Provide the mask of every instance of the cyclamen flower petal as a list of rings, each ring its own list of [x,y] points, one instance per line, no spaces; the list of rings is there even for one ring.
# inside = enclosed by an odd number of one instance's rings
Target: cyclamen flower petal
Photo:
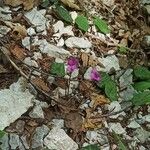
[[[96,69],[97,68],[93,68],[90,75],[91,79],[91,80],[95,81],[99,81],[101,79],[100,75]]]
[[[67,70],[70,74],[71,73],[76,69],[78,68],[78,59],[74,57],[71,56],[71,58],[70,56],[67,62]]]

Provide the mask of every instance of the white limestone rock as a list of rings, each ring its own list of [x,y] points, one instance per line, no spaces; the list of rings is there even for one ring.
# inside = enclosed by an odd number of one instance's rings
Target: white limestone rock
[[[25,12],[25,16],[28,21],[35,26],[36,26],[37,32],[40,32],[45,30],[46,28],[46,18],[44,17],[45,11],[46,10],[42,11],[44,10],[38,11],[37,12],[37,8],[33,8],[32,10],[26,13]]]
[[[108,108],[109,112],[113,113],[118,112],[122,109],[121,106],[118,101],[114,101],[109,104],[111,105],[108,105]],[[122,113],[118,113],[115,115],[111,115],[110,118],[116,119],[117,117],[121,115],[125,116],[125,112],[120,112]]]
[[[39,45],[39,48],[42,53],[44,53],[49,54],[47,55],[53,57],[58,58],[65,59],[71,55],[70,52],[62,48],[60,48],[54,45],[50,44],[44,39],[45,40],[40,40],[35,42],[34,45]]]
[[[70,48],[74,48],[72,47],[79,48],[91,48],[92,46],[91,42],[86,39],[77,37],[72,37],[68,38],[65,42],[65,45]]]
[[[66,133],[63,129],[55,128],[54,127],[44,139],[44,145],[48,147],[49,149],[64,150],[77,150],[78,148],[77,142],[76,144]]]
[[[69,36],[74,36],[74,34],[72,30],[72,26],[70,26],[64,27],[64,23],[61,21],[59,21],[53,25],[54,30],[55,34],[53,36],[60,38],[63,34],[67,34]]]
[[[113,69],[116,71],[120,70],[119,62],[118,58],[114,55],[110,55],[112,56],[108,56],[105,58],[98,58],[99,62],[103,64],[102,65],[106,68],[101,68],[101,71],[108,72],[110,72],[112,68]]]
[[[36,67],[37,69],[38,65],[36,61],[31,59],[30,57],[26,57],[23,62],[27,65],[30,66]]]
[[[125,129],[122,127],[120,123],[109,123],[109,131],[113,132],[111,131],[113,131],[117,134],[122,134],[126,133]]]
[[[43,140],[45,136],[49,133],[49,128],[45,125],[40,126],[42,127],[37,127],[35,131],[35,133],[32,139],[32,148],[34,149],[35,148],[36,149],[41,148],[42,150],[44,140],[43,142]]]
[[[10,125],[10,123],[14,122],[16,120],[23,114],[27,111],[29,107],[33,106],[32,100],[33,102],[34,97],[26,88],[26,81],[25,83],[24,78],[20,78],[18,81],[18,82],[12,84],[9,89],[5,89],[0,91],[0,125],[0,130],[2,130],[6,127]]]

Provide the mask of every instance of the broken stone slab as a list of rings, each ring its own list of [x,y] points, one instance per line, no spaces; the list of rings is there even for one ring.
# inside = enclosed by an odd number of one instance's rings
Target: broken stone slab
[[[120,123],[109,123],[109,131],[112,132],[113,131],[117,134],[122,134],[126,133],[125,129],[122,127]]]
[[[130,128],[134,129],[142,127],[134,120],[132,120],[127,127]]]
[[[49,128],[45,125],[40,126],[42,127],[37,127],[35,131],[35,133],[32,140],[32,146],[33,150],[35,148],[42,148],[43,146],[43,141],[44,137],[48,134],[49,130]]]
[[[148,140],[150,137],[150,132],[145,130],[142,128],[138,128],[138,130],[137,128],[135,132],[134,132],[136,137],[140,140],[141,143],[143,143],[147,141],[148,141]]]
[[[92,46],[91,42],[86,39],[77,37],[72,37],[68,38],[65,42],[65,45],[70,48],[91,48]]]
[[[39,11],[38,12],[37,8],[33,8],[32,10],[26,13],[25,14],[25,18],[32,24],[36,27],[38,33],[39,32],[44,31],[46,28],[46,18],[44,17],[45,11],[43,13],[43,10]]]
[[[9,138],[7,133],[1,138],[0,139],[0,149],[3,150],[9,150]]]
[[[46,53],[48,56],[58,58],[65,59],[71,55],[70,52],[62,48],[60,48],[56,46],[49,43],[44,39],[45,40],[39,40],[34,43],[34,45],[39,45],[39,48],[42,53]]]
[[[10,7],[0,7],[0,17],[5,21],[12,20]],[[4,14],[4,12],[5,12],[5,13]]]
[[[0,37],[2,37],[8,33],[11,29],[6,26],[0,25]]]
[[[124,73],[120,78],[119,80],[120,88],[123,89],[127,88],[127,87],[133,83],[133,74],[132,76],[133,69],[127,69]]]
[[[44,145],[48,147],[49,149],[64,150],[77,150],[78,148],[77,142],[76,144],[66,133],[63,129],[55,128],[54,127],[44,139]]]
[[[36,61],[31,59],[30,57],[26,57],[23,61],[26,65],[36,67],[37,69],[38,65]]]
[[[64,119],[52,119],[52,121],[48,124],[51,126],[53,127],[51,128],[60,128],[58,129],[64,128]]]
[[[58,21],[57,23],[53,25],[55,34],[53,36],[60,38],[63,34],[67,34],[69,36],[74,36],[74,34],[72,30],[73,27],[71,26],[64,27],[64,23],[62,21]]]
[[[20,144],[19,136],[16,134],[12,133],[8,136],[10,137],[9,142],[9,144],[12,150],[13,150],[17,149]]]
[[[108,105],[108,109],[110,113],[113,113],[121,111],[122,108],[121,107],[120,103],[118,101],[114,101],[109,104],[111,105]],[[125,116],[126,115],[125,112],[120,112],[122,113],[118,113],[115,115],[111,115],[110,118],[117,119],[115,118],[119,118],[117,117],[121,115]]]
[[[107,144],[108,143],[108,139],[106,134],[104,130],[102,129],[98,129],[100,130],[88,131],[87,130],[86,137],[87,138],[89,143],[92,144],[96,144],[97,142],[101,145]]]
[[[105,58],[98,58],[98,60],[104,67],[103,69],[102,67],[100,71],[108,72],[108,73],[112,71],[112,70],[119,71],[120,69],[119,62],[118,58],[114,55],[110,55],[112,56],[108,56]]]
[[[17,82],[12,84],[9,89],[5,89],[0,91],[0,125],[0,130],[2,130],[6,127],[10,125],[10,123],[14,122],[16,120],[23,114],[27,111],[29,107],[33,106],[32,100],[33,102],[34,97],[26,88],[26,80],[24,78],[20,78]]]

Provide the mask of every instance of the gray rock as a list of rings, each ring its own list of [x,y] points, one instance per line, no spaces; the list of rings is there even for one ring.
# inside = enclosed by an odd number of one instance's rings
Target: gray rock
[[[32,148],[42,148],[43,146],[43,141],[44,137],[48,134],[49,130],[49,128],[45,125],[40,126],[42,127],[37,127],[35,131],[35,133],[32,140]]]
[[[29,149],[29,146],[26,139],[26,135],[25,137],[24,135],[20,137],[21,142],[25,148],[26,150]]]
[[[9,7],[2,7],[4,8],[0,7],[0,17],[5,21],[11,20],[12,19],[11,15],[11,11]],[[7,14],[4,13],[5,11],[6,13]],[[3,13],[2,14],[2,12],[3,12]]]
[[[66,133],[63,129],[55,128],[54,127],[44,139],[44,145],[48,147],[49,149],[64,150],[77,150],[78,148],[77,142],[76,144]]]
[[[103,64],[102,65],[106,68],[101,68],[101,71],[108,72],[110,72],[112,69],[116,71],[120,70],[119,62],[118,58],[114,55],[110,55],[112,56],[108,56],[105,58],[98,58],[99,62]]]
[[[135,120],[132,120],[127,127],[130,128],[135,129],[141,127]]]
[[[37,27],[37,31],[40,32],[45,30],[46,28],[46,19],[43,14],[43,11],[37,11],[37,8],[33,8],[32,10],[26,13],[25,14],[26,19],[32,24]]]
[[[91,42],[89,42],[89,41],[84,39],[84,38],[75,37],[72,37],[68,38],[65,42],[66,46],[70,48],[74,48],[72,47],[79,48],[91,48],[92,46]]]
[[[88,139],[90,144],[96,144],[97,142],[101,145],[107,144],[108,143],[108,139],[106,133],[105,134],[104,130],[100,129],[100,130],[91,131],[87,131],[86,136],[87,140]]]
[[[29,113],[29,116],[32,118],[43,118],[44,120],[44,114],[41,106],[37,105],[38,106],[34,106],[33,110]]]
[[[17,83],[13,83],[10,87],[9,89],[5,89],[0,91],[0,125],[0,130],[2,130],[6,127],[10,125],[9,124],[13,122],[17,119],[24,113],[28,110],[28,108],[32,106],[33,105],[32,101],[34,98],[34,96],[30,94],[28,90],[26,88],[26,80],[25,82],[24,78],[20,78]]]
[[[60,48],[54,45],[50,44],[44,39],[45,40],[39,40],[33,44],[35,45],[39,45],[39,48],[42,53],[45,53],[49,55],[47,56],[58,58],[65,59],[71,55],[70,52],[62,48]]]
[[[11,29],[6,26],[0,25],[0,37],[2,37],[8,33]]]
[[[3,150],[9,150],[9,139],[8,134],[5,134],[0,140],[1,145],[0,143],[0,149]]]
[[[49,123],[52,127],[53,128],[60,128],[58,129],[64,128],[64,120],[62,119],[51,119],[53,120]]]
[[[10,136],[9,143],[11,147],[12,150],[16,150],[18,148],[20,144],[19,137],[17,134],[11,133]]]
[[[26,49],[30,50],[30,44],[31,46],[30,37],[24,37],[26,38],[22,39],[22,44]]]
[[[130,86],[127,86],[126,90],[124,90],[121,92],[119,94],[122,100],[123,100],[127,101],[132,99],[134,94],[136,93],[136,92],[132,85],[128,85]]]
[[[36,61],[31,59],[30,57],[26,57],[23,62],[27,65],[30,66],[36,67],[37,69],[38,65]]]
[[[124,88],[123,89],[132,84],[133,83],[132,79],[133,81],[133,74],[132,76],[133,69],[127,69],[123,75],[121,76],[119,80],[120,84],[120,88]]]
[[[18,120],[16,126],[16,131],[19,133],[23,133],[25,124],[26,123],[22,120]]]
[[[122,134],[126,133],[125,129],[122,127],[120,123],[109,123],[109,129],[112,133],[113,130],[116,134]]]
[[[148,138],[150,138],[150,132],[143,129],[143,128],[139,128],[134,132],[136,137],[140,140],[141,143],[145,143],[143,142],[148,141]]]

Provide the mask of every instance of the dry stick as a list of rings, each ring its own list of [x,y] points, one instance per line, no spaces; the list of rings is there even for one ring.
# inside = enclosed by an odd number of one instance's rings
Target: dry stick
[[[50,96],[49,94],[48,94],[44,91],[38,87],[31,81],[30,81],[30,77],[29,77],[17,66],[9,56],[6,51],[8,51],[5,47],[1,47],[1,49],[0,49],[6,57],[8,60],[12,65],[21,75],[22,76],[30,82],[31,84],[33,86],[39,91],[45,95],[58,104],[62,105],[63,106],[68,108],[65,104],[63,104],[59,102],[51,97]],[[70,110],[76,110],[78,109],[69,108]]]

